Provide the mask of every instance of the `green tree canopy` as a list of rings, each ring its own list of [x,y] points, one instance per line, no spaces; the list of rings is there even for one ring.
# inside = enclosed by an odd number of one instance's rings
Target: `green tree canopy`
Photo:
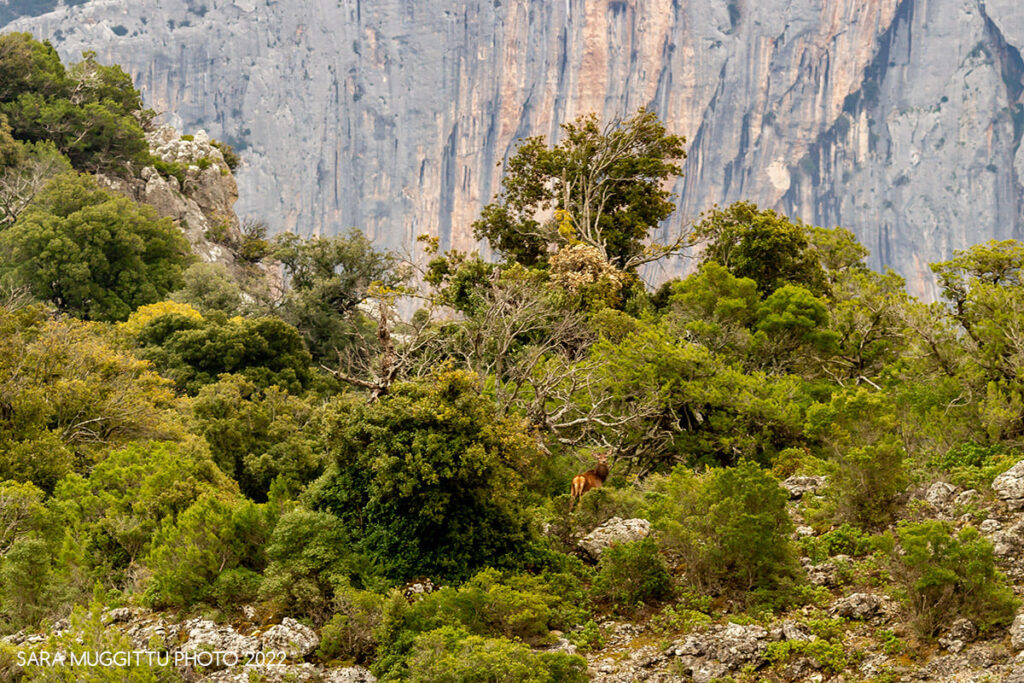
[[[595,115],[582,116],[572,123],[562,124],[563,140],[550,148],[542,136],[527,138],[507,162],[501,190],[493,202],[484,207],[480,219],[473,224],[477,239],[487,238],[494,248],[510,259],[528,266],[546,262],[548,250],[555,245],[583,243],[599,250],[605,260],[620,269],[629,270],[666,252],[644,245],[645,240],[675,208],[671,191],[664,189],[665,181],[677,178],[682,171],[677,162],[685,158],[683,137],[668,134],[654,113],[641,110],[625,121],[617,121],[602,129]],[[557,215],[555,221],[543,218],[553,209]]]
[[[518,502],[522,480],[517,471],[534,447],[516,422],[496,417],[493,404],[478,393],[476,376],[460,371],[442,371],[425,380],[394,385],[388,395],[369,405],[336,398],[322,415],[324,446],[334,458],[334,465],[311,487],[310,500],[314,507],[341,517],[356,543],[391,578],[401,580],[424,575],[451,579],[466,578],[480,567],[495,564],[519,553],[528,537]]]
[[[769,209],[763,211],[750,202],[737,202],[724,209],[716,208],[708,213],[695,228],[696,237],[707,242],[701,258],[703,262],[714,261],[728,268],[737,278],[749,278],[755,281],[762,296],[767,296],[785,284],[801,285],[817,295],[825,292],[825,274],[803,226]]]
[[[90,177],[71,172],[57,176],[20,215],[14,225],[0,234],[1,273],[11,284],[28,287],[37,298],[51,302],[60,310],[85,319],[100,320],[124,320],[138,306],[158,301],[181,283],[181,272],[191,259],[187,241],[171,220],[159,218],[154,210],[104,190]]]
[[[152,117],[152,112],[143,110],[141,96],[128,75],[118,66],[104,66],[96,63],[94,53],[85,52],[83,61],[66,70],[50,43],[39,43],[24,33],[11,33],[0,37],[0,113],[6,114],[15,138],[30,142],[50,140],[70,159],[76,169],[89,172],[127,173],[129,162],[139,167],[149,161],[150,156],[143,130]]]
[[[260,389],[276,385],[296,394],[307,388],[312,379],[311,358],[295,328],[278,318],[266,317],[251,319],[236,317],[228,319],[221,315],[201,316],[196,313],[171,312],[148,319],[135,334],[140,356],[152,362],[163,375],[172,379],[181,390],[194,395],[205,385],[216,382],[221,374],[237,373]],[[134,325],[130,318],[129,327]]]

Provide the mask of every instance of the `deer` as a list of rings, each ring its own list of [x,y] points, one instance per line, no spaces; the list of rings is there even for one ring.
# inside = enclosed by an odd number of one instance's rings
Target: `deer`
[[[571,488],[569,512],[571,513],[575,502],[586,492],[593,489],[601,488],[608,476],[609,472],[609,467],[607,463],[609,452],[604,452],[597,456],[598,463],[596,467],[579,474],[572,479]]]

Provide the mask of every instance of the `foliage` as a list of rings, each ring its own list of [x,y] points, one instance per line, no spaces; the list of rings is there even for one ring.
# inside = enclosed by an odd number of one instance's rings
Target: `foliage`
[[[367,563],[353,551],[350,531],[340,519],[330,514],[298,508],[283,515],[275,527],[266,550],[268,564],[261,590],[261,597],[269,601],[282,611],[309,616],[319,623],[328,620],[335,595],[343,595],[350,583],[361,583],[363,577],[369,573]]]
[[[203,436],[210,445],[213,458],[221,470],[234,478],[245,495],[258,502],[265,502],[272,482],[278,478],[300,488],[314,479],[322,472],[320,457],[313,451],[311,437],[303,432],[312,411],[308,403],[275,386],[260,390],[241,375],[222,375],[218,382],[202,387],[191,404],[193,433]]]
[[[296,327],[313,356],[319,360],[336,361],[338,351],[348,348],[363,332],[364,323],[357,307],[368,298],[374,288],[390,288],[398,285],[404,276],[396,267],[395,257],[387,252],[378,251],[361,232],[354,230],[344,236],[320,237],[304,240],[292,233],[278,234],[272,242],[270,256],[282,263],[288,291],[276,314]]]
[[[931,636],[957,616],[968,617],[983,633],[1012,621],[1019,602],[1002,574],[996,567],[992,544],[972,527],[966,527],[954,536],[948,523],[933,520],[919,523],[901,522],[898,529],[901,551],[894,554],[894,574],[907,592],[910,615],[917,630],[922,636]]]
[[[701,345],[674,340],[661,325],[641,324],[636,331],[616,344],[604,338],[593,346],[590,356],[598,381],[597,386],[586,386],[571,400],[584,412],[597,403],[614,417],[598,424],[596,431],[619,452],[634,458],[645,472],[676,456],[691,463],[732,464],[743,456],[768,460],[777,451],[796,444],[802,418],[800,389],[791,377],[770,378],[762,373],[747,374],[743,369],[720,358]]]
[[[203,312],[219,311],[228,315],[235,315],[241,313],[243,308],[243,292],[241,287],[223,264],[198,262],[188,267],[182,275],[182,287],[170,294],[170,299],[190,305]]]
[[[686,570],[686,580],[698,589],[727,593],[743,599],[747,593],[759,589],[784,592],[797,573],[796,558],[790,536],[792,523],[786,510],[787,493],[772,476],[752,462],[743,461],[734,467],[717,470],[699,476],[682,467],[677,467],[670,476],[657,479],[653,486],[654,494],[648,514],[664,548],[679,557]]]
[[[666,321],[671,332],[701,344],[715,353],[726,353],[733,357],[744,358],[750,343],[751,332],[759,306],[756,281],[748,278],[736,278],[723,266],[712,260],[703,264],[698,271],[684,280],[671,283],[668,290]]]
[[[154,572],[142,599],[153,608],[184,606],[206,599],[211,593],[215,582],[223,572],[240,568],[261,571],[266,564],[263,549],[273,525],[271,514],[251,502],[205,492],[174,520],[165,518],[153,539],[151,548],[144,561]]]
[[[626,608],[667,599],[672,594],[672,580],[665,562],[659,553],[654,540],[649,537],[642,540],[610,547],[602,553],[599,570],[594,585],[595,594],[601,599]]]
[[[1003,445],[997,444],[989,446],[983,446],[973,442],[968,442],[953,448],[941,455],[937,455],[930,459],[929,465],[947,474],[952,484],[967,489],[982,489],[990,487],[993,480],[1020,460],[1019,456],[1008,453]]]
[[[755,281],[762,296],[767,296],[780,287],[788,284],[802,286],[814,294],[825,293],[825,275],[808,238],[807,229],[770,209],[762,210],[750,202],[737,202],[724,209],[716,208],[705,215],[695,229],[696,237],[707,242],[702,255],[702,262],[716,262],[727,268],[736,278],[749,278]]]
[[[339,516],[360,549],[375,561],[387,576],[401,580],[423,575],[446,578],[464,577],[478,568],[514,555],[529,537],[517,502],[520,478],[516,470],[524,465],[533,448],[517,421],[496,417],[491,403],[478,393],[476,377],[461,371],[439,371],[425,380],[396,385],[388,395],[369,405],[341,399],[330,402],[322,413],[324,446],[336,463],[310,489],[312,506]]]
[[[135,337],[139,347],[138,355],[151,363],[165,376],[173,380],[179,389],[194,395],[204,386],[216,382],[221,374],[237,373],[260,389],[276,385],[298,395],[312,380],[311,359],[296,328],[275,317],[247,318],[237,317],[226,319],[222,316],[197,317],[192,313],[183,314],[172,312],[153,318],[142,327]],[[128,326],[137,326],[131,318]]]
[[[73,475],[64,478],[55,489],[51,506],[58,514],[75,543],[88,550],[84,570],[114,587],[119,587],[126,581],[133,565],[148,554],[154,535],[165,521],[172,523],[205,493],[231,494],[236,486],[215,466],[204,443],[194,438],[182,444],[160,443],[134,443],[113,451],[85,476]]]
[[[0,37],[0,70],[5,74],[0,79],[0,112],[6,115],[15,138],[29,142],[51,140],[60,152],[68,157],[76,169],[89,173],[102,172],[125,174],[129,171],[128,163],[140,169],[150,158],[143,130],[154,114],[142,109],[141,97],[126,73],[117,66],[103,66],[96,62],[94,53],[86,52],[82,61],[65,70],[56,52],[48,42],[40,43],[23,33],[11,33]]]
[[[38,306],[13,310],[0,307],[0,477],[32,482],[50,491],[60,478],[75,468],[87,470],[95,457],[110,445],[146,438],[176,438],[181,432],[177,416],[172,412],[173,398],[165,380],[148,370],[146,365],[112,345],[98,325],[59,317],[51,318]]]
[[[601,128],[595,115],[579,117],[574,123],[562,125],[563,141],[549,148],[542,137],[526,138],[507,162],[499,195],[482,210],[480,219],[473,224],[477,239],[488,239],[493,248],[507,257],[528,267],[545,262],[551,246],[585,244],[597,250],[605,261],[626,272],[679,246],[674,244],[662,249],[644,246],[644,241],[675,208],[672,193],[664,188],[665,181],[680,176],[677,160],[685,159],[684,138],[669,134],[653,113],[641,110],[630,118]],[[548,209],[554,209],[557,219],[549,222],[542,217]]]
[[[892,517],[897,496],[905,489],[907,481],[903,460],[905,452],[896,427],[896,416],[890,400],[884,395],[861,388],[838,391],[827,404],[815,404],[808,409],[806,430],[809,437],[821,439],[837,466],[830,483],[830,494],[836,502],[838,519],[862,525],[883,525]]]
[[[11,226],[0,234],[0,249],[5,261],[0,274],[16,286],[26,286],[38,298],[52,303],[60,310],[85,319],[104,320],[124,320],[137,306],[155,302],[180,284],[182,271],[191,259],[186,240],[170,219],[161,219],[152,208],[139,205],[125,197],[114,195],[101,188],[91,177],[66,172],[56,177],[37,195]]]
[[[316,654],[319,659],[326,662],[342,659],[349,659],[358,663],[367,663],[376,652],[377,644],[376,632],[380,624],[383,613],[384,597],[376,593],[349,588],[340,589],[334,600],[334,608],[336,612],[320,631],[321,642]]]
[[[443,682],[554,683],[587,681],[586,662],[582,657],[558,652],[533,652],[527,646],[507,640],[468,635],[464,630],[453,627],[443,627],[416,637],[408,663],[408,669],[402,672],[401,680],[425,683]],[[381,680],[398,680],[386,675]]]

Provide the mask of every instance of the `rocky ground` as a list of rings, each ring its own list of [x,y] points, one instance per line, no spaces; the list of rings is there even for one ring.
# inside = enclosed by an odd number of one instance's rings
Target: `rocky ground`
[[[735,680],[740,681],[1003,681],[1024,683],[1024,611],[1009,628],[982,635],[967,619],[952,620],[934,642],[916,640],[907,626],[903,608],[873,558],[836,555],[823,561],[801,558],[810,583],[830,591],[828,605],[803,607],[761,622],[744,613],[717,612],[709,615],[677,605],[631,619],[609,618],[598,625],[602,636],[590,651],[579,651],[564,634],[555,633],[557,649],[586,656],[592,680],[604,683]],[[286,682],[365,683],[376,679],[363,667],[325,667],[312,661],[320,639],[314,630],[289,617],[279,621],[263,617],[255,607],[245,607],[242,619],[228,625],[200,617],[184,620],[138,608],[117,608],[104,613],[103,621],[123,633],[137,649],[185,653],[220,651],[255,657],[283,652],[285,663],[253,666],[179,667],[187,681],[212,683],[247,682],[252,674],[269,683]],[[1003,569],[1020,588],[1024,581],[1024,461],[994,480],[991,494],[961,489],[942,482],[920,489],[910,502],[917,514],[950,522],[958,528],[971,523],[992,541]],[[581,552],[597,561],[605,547],[645,537],[651,530],[647,520],[612,518],[578,541]],[[816,530],[804,524],[803,507],[824,485],[823,477],[805,477],[786,480],[797,537],[816,536]],[[3,640],[22,647],[46,640],[44,635],[19,633]],[[407,588],[409,599],[434,587],[417,584]],[[69,626],[59,622],[56,632]]]

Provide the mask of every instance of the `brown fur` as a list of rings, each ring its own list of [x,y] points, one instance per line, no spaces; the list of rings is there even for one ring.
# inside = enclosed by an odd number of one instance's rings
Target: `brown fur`
[[[570,505],[569,510],[571,514],[575,502],[586,492],[593,489],[601,488],[609,473],[609,468],[607,462],[609,453],[603,453],[598,456],[598,464],[597,466],[578,475],[573,478],[571,485]]]

